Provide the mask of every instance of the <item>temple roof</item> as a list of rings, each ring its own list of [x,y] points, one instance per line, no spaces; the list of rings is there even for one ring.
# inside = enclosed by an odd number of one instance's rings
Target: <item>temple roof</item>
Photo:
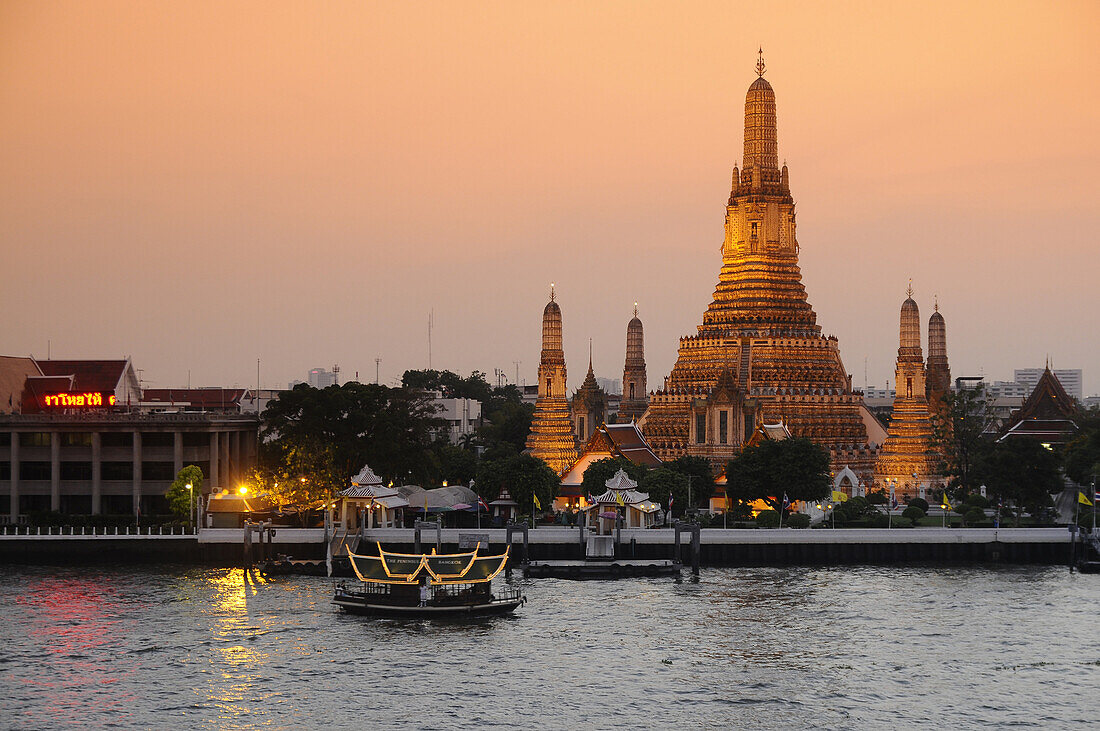
[[[1065,419],[1075,419],[1078,415],[1078,411],[1074,401],[1068,394],[1052,371],[1047,367],[1041,376],[1032,392],[1018,411],[1013,414],[1012,419],[1018,421],[1029,419],[1060,420]]]

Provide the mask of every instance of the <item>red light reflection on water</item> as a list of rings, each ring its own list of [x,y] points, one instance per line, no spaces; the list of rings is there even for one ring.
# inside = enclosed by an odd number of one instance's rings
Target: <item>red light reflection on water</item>
[[[136,699],[131,692],[117,692],[112,686],[135,672],[134,662],[116,655],[125,648],[118,648],[120,616],[124,611],[143,611],[146,607],[120,597],[114,587],[99,578],[49,577],[36,582],[16,602],[27,613],[31,626],[28,633],[48,655],[42,661],[45,671],[20,679],[23,685],[49,690],[48,696],[52,701],[41,710],[44,717],[63,718],[80,709],[101,711],[126,710]]]

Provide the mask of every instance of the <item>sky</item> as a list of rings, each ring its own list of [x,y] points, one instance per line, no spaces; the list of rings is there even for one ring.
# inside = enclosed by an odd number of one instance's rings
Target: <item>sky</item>
[[[1083,368],[1086,395],[1100,393],[1100,257],[1100,134],[1100,4],[1093,2],[574,2],[27,2],[0,0],[0,349],[0,354],[63,358],[132,358],[146,386],[255,385],[282,387],[316,367],[341,366],[341,380],[396,382],[405,369],[429,367],[428,317],[432,317],[431,366],[536,382],[542,310],[555,281],[571,389],[584,380],[590,338],[597,377],[622,378],[627,323],[636,300],[644,325],[649,387],[658,389],[675,361],[679,337],[695,333],[716,285],[731,169],[741,158],[744,99],[761,45],[777,99],[779,155],[789,166],[804,283],[824,333],[836,335],[854,385],[883,385],[894,375],[900,306],[910,277],[925,325],[938,296],[953,374],[1011,380],[1014,367]]]

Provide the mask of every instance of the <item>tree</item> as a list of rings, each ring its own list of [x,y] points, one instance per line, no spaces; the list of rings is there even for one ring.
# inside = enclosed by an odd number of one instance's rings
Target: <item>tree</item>
[[[479,439],[488,447],[500,442],[505,442],[513,446],[518,451],[525,449],[533,417],[534,409],[532,405],[504,399],[493,399],[487,408],[483,408],[484,421],[478,432]]]
[[[639,490],[648,493],[650,500],[667,507],[669,495],[674,497],[674,507],[679,506],[685,509],[688,505],[688,481],[686,476],[680,472],[673,469],[666,464],[647,471],[643,476],[639,484]]]
[[[182,468],[167,490],[165,495],[172,513],[181,519],[185,519],[190,523],[193,515],[194,500],[202,495],[201,489],[204,477],[200,468],[194,465],[189,465]],[[189,484],[192,489],[187,489]]]
[[[729,462],[727,469],[727,493],[731,499],[749,503],[762,500],[777,511],[782,510],[784,493],[791,501],[814,501],[826,498],[830,494],[831,484],[829,477],[829,454],[823,447],[805,438],[791,438],[786,440],[765,441],[755,446],[746,447],[739,457]]]
[[[973,388],[962,388],[944,395],[944,412],[933,417],[933,438],[936,449],[944,456],[941,474],[955,476],[955,484],[962,486],[966,493],[977,487],[972,472],[974,467],[988,452],[991,446],[986,434],[996,425],[996,417],[983,383]]]
[[[709,507],[709,500],[714,492],[714,475],[709,461],[704,458],[690,455],[683,455],[663,465],[691,479],[690,488],[692,507],[703,508]],[[677,496],[675,500],[679,501],[681,497]],[[683,504],[687,504],[686,499]]]
[[[318,390],[302,383],[272,401],[263,413],[262,442],[260,453],[260,471],[278,476],[308,476],[311,470],[321,470],[320,481],[342,485],[364,465],[370,465],[381,478],[399,483],[429,480],[438,470],[431,451],[435,437],[446,424],[436,416],[436,408],[424,394],[400,388],[351,382]]]
[[[1059,473],[1059,461],[1057,455],[1037,442],[1029,439],[1013,439],[994,444],[989,453],[973,469],[974,478],[982,480],[992,494],[1004,501],[1015,503],[1017,526],[1023,508],[1034,515],[1051,504],[1051,494],[1061,492],[1063,486]]]
[[[586,468],[582,480],[582,489],[587,495],[599,496],[607,490],[606,484],[620,468],[625,471],[628,476],[636,482],[641,483],[647,468],[643,465],[636,464],[627,459],[619,457],[601,459],[593,462]]]
[[[477,467],[477,461],[472,451],[453,445],[446,441],[441,441],[435,445],[433,449],[435,461],[438,466],[433,483],[446,481],[450,484],[468,484],[470,480],[475,478]]]
[[[1067,476],[1080,485],[1091,485],[1100,475],[1100,411],[1094,409],[1082,415],[1079,425],[1080,433],[1064,447],[1064,469]]]

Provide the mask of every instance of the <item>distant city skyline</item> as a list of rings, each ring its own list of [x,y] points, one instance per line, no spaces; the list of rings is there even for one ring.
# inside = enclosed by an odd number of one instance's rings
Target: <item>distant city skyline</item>
[[[539,357],[540,317],[553,280],[561,310],[570,390],[584,379],[590,337],[596,376],[621,379],[628,321],[636,301],[644,324],[650,390],[660,389],[676,358],[678,339],[694,331],[715,284],[730,171],[740,161],[743,94],[762,44],[779,109],[779,154],[788,165],[797,202],[803,279],[825,334],[835,334],[854,385],[883,384],[893,375],[898,304],[911,277],[925,327],[938,295],[953,374],[1012,380],[1014,369],[1044,364],[1083,369],[1083,395],[1100,393],[1100,346],[1092,336],[1100,298],[1095,286],[1100,99],[1086,93],[1100,73],[1094,37],[1100,10],[1094,3],[931,3],[911,8],[854,3],[786,9],[721,3],[489,4],[472,13],[462,5],[283,7],[249,3],[178,6],[106,1],[63,6],[11,1],[0,9],[5,34],[0,70],[0,232],[7,274],[0,301],[9,318],[0,353],[60,358],[133,358],[148,386],[255,385],[257,358],[263,387],[282,387],[321,362],[341,365],[341,380],[396,383],[404,370],[428,368],[428,316],[433,313],[431,366],[466,374],[475,369],[534,384]]]

